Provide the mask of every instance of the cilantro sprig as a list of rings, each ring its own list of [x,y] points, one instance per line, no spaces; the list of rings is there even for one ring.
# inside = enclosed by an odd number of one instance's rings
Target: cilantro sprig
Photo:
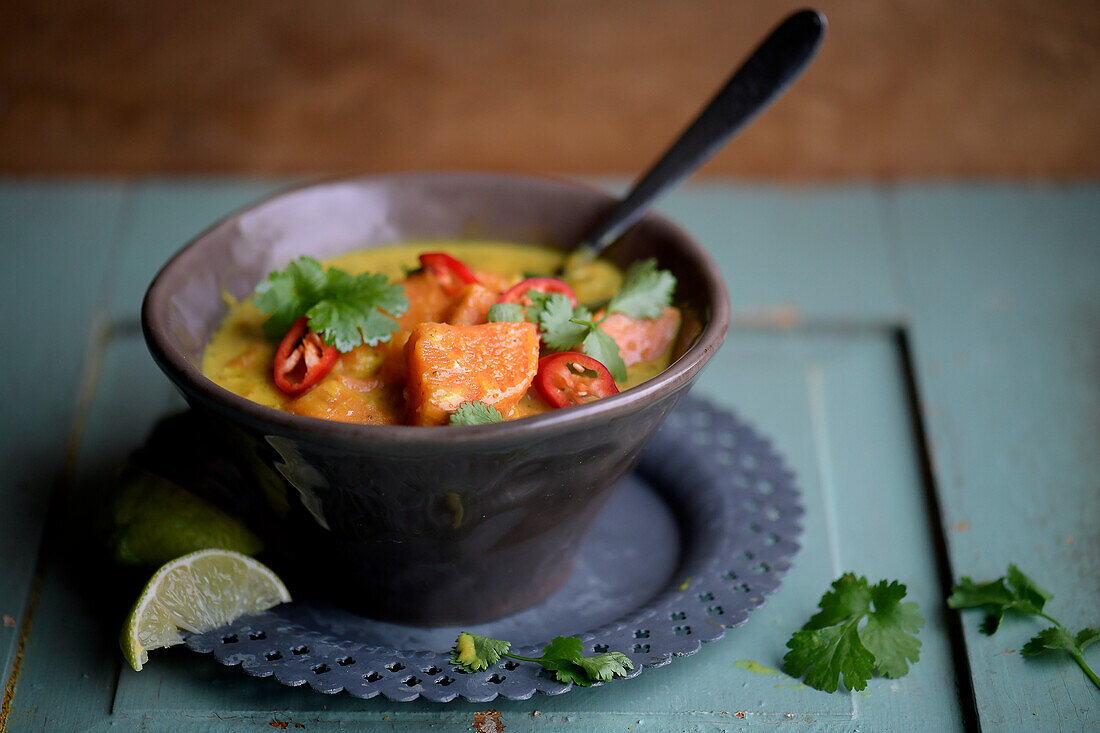
[[[282,270],[271,273],[257,288],[252,301],[259,311],[269,316],[264,324],[265,335],[274,340],[281,339],[294,322],[303,315],[309,318],[310,328],[320,336],[327,345],[334,346],[341,352],[347,352],[363,344],[374,345],[387,341],[398,326],[396,318],[406,312],[409,304],[403,286],[391,283],[385,275],[366,273],[355,276],[336,268],[324,269],[318,261],[309,257],[301,257]]]
[[[449,425],[475,425],[502,422],[504,418],[501,412],[493,406],[477,401],[467,401],[460,404],[457,410],[450,415]]]
[[[1100,628],[1085,627],[1075,635],[1060,622],[1044,611],[1045,603],[1053,598],[1053,594],[1042,588],[1014,564],[1009,563],[1006,575],[990,581],[976,583],[969,577],[962,577],[947,600],[948,607],[955,609],[983,608],[987,614],[980,627],[982,634],[991,635],[997,631],[1006,612],[1010,611],[1043,618],[1055,625],[1042,630],[1027,642],[1021,650],[1024,657],[1034,657],[1050,651],[1063,651],[1069,654],[1093,683],[1100,689],[1100,678],[1084,660],[1083,653],[1088,646],[1100,640]]]
[[[626,367],[617,344],[600,326],[611,313],[621,313],[635,319],[651,319],[661,317],[664,308],[670,305],[676,284],[676,278],[668,270],[659,270],[655,259],[651,258],[631,264],[625,274],[622,288],[608,303],[602,318],[596,321],[590,309],[582,305],[574,307],[568,297],[560,293],[544,293],[532,290],[525,295],[532,302],[529,307],[516,304],[497,304],[490,307],[488,321],[529,321],[538,325],[544,344],[553,351],[579,350],[604,364],[615,380],[621,382],[627,379]]]
[[[785,672],[796,678],[805,677],[805,684],[820,690],[835,692],[841,680],[849,690],[864,690],[873,673],[894,679],[908,673],[910,664],[918,661],[921,643],[916,634],[924,622],[915,602],[904,601],[906,586],[895,581],[883,580],[871,587],[866,578],[847,573],[835,581],[819,602],[820,609],[786,644],[790,650],[784,657]]]
[[[605,681],[624,676],[635,667],[632,660],[621,652],[608,652],[590,657],[583,656],[583,643],[576,637],[557,636],[545,647],[540,657],[528,657],[512,654],[510,642],[462,632],[457,639],[452,652],[451,663],[464,672],[474,672],[486,669],[504,656],[517,660],[537,663],[553,673],[559,682],[588,686],[597,681]]]
[[[655,258],[651,258],[633,263],[627,270],[621,290],[608,302],[607,313],[618,312],[637,319],[653,319],[661,316],[664,308],[670,304],[676,285],[676,278],[668,270],[658,270]]]

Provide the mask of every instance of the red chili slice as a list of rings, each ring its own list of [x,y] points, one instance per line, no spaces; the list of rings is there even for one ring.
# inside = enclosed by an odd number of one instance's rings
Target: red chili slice
[[[274,362],[274,379],[277,387],[285,393],[293,395],[300,394],[316,384],[333,368],[338,357],[338,350],[333,346],[326,346],[320,337],[308,327],[308,319],[304,315],[294,323],[278,347]]]
[[[574,307],[579,303],[572,288],[565,282],[556,278],[544,277],[536,277],[523,280],[502,294],[497,303],[515,303],[527,306],[532,304],[527,294],[531,289],[542,293],[561,293],[568,297]]]
[[[579,405],[616,394],[618,390],[614,380],[605,366],[592,357],[576,352],[562,352],[543,357],[539,362],[538,371],[532,384],[544,401],[556,408]]]
[[[419,255],[419,260],[421,264],[432,276],[436,278],[447,293],[454,296],[465,284],[480,283],[468,266],[452,256],[442,252],[432,252]]]

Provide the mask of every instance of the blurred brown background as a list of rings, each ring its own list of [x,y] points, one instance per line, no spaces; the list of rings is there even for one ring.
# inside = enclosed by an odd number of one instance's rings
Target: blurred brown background
[[[637,173],[663,148],[764,34],[783,16],[803,3],[642,0],[549,0],[441,2],[422,0],[312,0],[308,2],[151,2],[147,0],[0,0],[0,174],[201,174],[296,175],[429,168],[464,168],[609,174]],[[782,100],[705,169],[705,173],[781,180],[933,178],[947,177],[1073,179],[1100,174],[1100,3],[1096,0],[911,1],[825,0],[816,5],[830,17],[830,33],[816,63]]]

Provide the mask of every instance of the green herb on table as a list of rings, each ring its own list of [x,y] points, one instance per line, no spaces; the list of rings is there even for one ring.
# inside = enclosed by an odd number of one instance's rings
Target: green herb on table
[[[457,410],[450,415],[449,425],[475,425],[502,422],[504,418],[501,412],[493,406],[477,401],[467,401],[460,404]]]
[[[987,614],[980,627],[982,633],[991,635],[997,631],[1006,612],[1013,611],[1046,619],[1054,624],[1038,633],[1023,646],[1022,653],[1025,657],[1037,656],[1048,651],[1063,651],[1069,654],[1094,684],[1100,689],[1100,679],[1084,660],[1083,653],[1088,646],[1100,639],[1100,628],[1087,627],[1074,634],[1044,610],[1045,603],[1053,598],[1053,594],[1040,587],[1014,564],[1009,564],[1006,575],[991,581],[976,583],[965,575],[954,588],[946,603],[952,609],[983,608]]]
[[[464,672],[474,672],[486,669],[497,662],[502,656],[518,660],[537,663],[555,674],[556,679],[561,682],[588,686],[597,681],[606,681],[626,674],[635,667],[630,658],[619,652],[609,652],[589,657],[583,656],[583,646],[581,640],[575,637],[555,637],[543,650],[542,656],[536,658],[510,654],[511,643],[464,632],[459,635],[452,651],[451,663]]]
[[[257,286],[253,302],[260,312],[270,316],[264,323],[264,331],[269,338],[277,340],[284,336],[298,318],[305,316],[309,318],[309,328],[320,336],[325,344],[345,353],[363,344],[374,345],[387,341],[399,327],[395,317],[406,312],[409,304],[403,286],[389,282],[385,275],[366,273],[355,276],[336,268],[324,269],[318,261],[309,257],[301,257],[283,270],[271,273],[268,278]]]
[[[844,686],[852,690],[864,690],[873,673],[894,679],[908,673],[910,663],[918,662],[921,643],[916,634],[924,622],[915,602],[905,601],[906,585],[884,580],[871,587],[866,578],[847,573],[832,583],[832,590],[825,593],[819,603],[820,610],[786,644],[790,650],[784,657],[785,672],[798,679],[805,675],[805,684],[820,690],[835,692],[842,678]]]

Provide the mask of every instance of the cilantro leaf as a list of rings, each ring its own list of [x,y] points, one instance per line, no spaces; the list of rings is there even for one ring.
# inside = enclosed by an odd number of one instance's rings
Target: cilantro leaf
[[[571,661],[575,661],[583,656],[583,643],[579,638],[574,637],[556,636],[543,650],[542,659],[552,660],[554,659]]]
[[[486,669],[491,665],[496,663],[510,648],[510,642],[493,639],[479,635],[461,632],[452,651],[451,663],[466,672],[474,672]]]
[[[385,275],[367,273],[354,277],[340,270],[329,270],[325,297],[307,311],[311,328],[323,337],[326,344],[335,346],[342,352],[346,352],[362,344],[375,345],[389,338],[398,327],[398,323],[391,313],[403,313],[409,305],[402,286],[389,283]]]
[[[554,672],[557,679],[564,683],[573,683],[589,687],[593,682],[610,680],[617,676],[624,676],[635,667],[631,659],[621,652],[607,652],[591,657],[584,657],[582,642],[576,637],[558,637],[554,639],[544,648],[542,656],[536,660],[545,668]]]
[[[1037,585],[1014,564],[1010,564],[1007,575],[991,581],[976,583],[968,577],[962,577],[959,584],[955,586],[947,601],[949,607],[955,609],[982,607],[986,609],[987,615],[980,629],[984,634],[991,635],[996,632],[1006,611],[1013,610],[1034,615],[1042,615],[1045,602],[1053,596]]]
[[[634,670],[634,665],[631,659],[621,652],[607,652],[591,657],[581,657],[577,662],[585,671],[590,679],[607,681],[619,676],[626,676],[629,670]]]
[[[908,672],[910,663],[918,661],[921,643],[915,635],[924,623],[915,603],[902,601],[906,594],[906,586],[897,582],[882,581],[872,587],[865,578],[848,573],[835,580],[819,602],[820,610],[786,643],[790,650],[784,657],[785,670],[794,677],[805,677],[806,685],[834,693],[842,682],[848,689],[863,690],[874,672],[889,677],[900,677]]]
[[[1091,628],[1087,627],[1078,632],[1076,639],[1079,648],[1082,651],[1092,644],[1100,640],[1100,628]]]
[[[918,610],[916,602],[901,602],[906,593],[906,586],[895,581],[888,583],[884,580],[872,587],[871,596],[874,609],[860,633],[860,638],[864,645],[874,657],[876,673],[889,678],[900,678],[909,672],[909,663],[918,662],[921,642],[915,635],[923,624],[924,620]]]
[[[1014,564],[1009,563],[1007,573],[1007,580],[1022,601],[1038,612],[1042,612],[1045,602],[1053,598],[1053,594],[1043,589],[1024,573]]]
[[[494,423],[503,421],[503,415],[493,406],[477,401],[467,401],[460,404],[457,410],[450,415],[449,425],[473,425]]]
[[[593,326],[591,322],[591,314],[584,308],[574,308],[568,297],[560,293],[540,293],[536,291],[529,291],[528,296],[532,301],[532,305],[528,310],[528,318],[538,325],[542,334],[543,343],[552,350],[561,351],[572,349],[581,343]]]
[[[555,672],[555,676],[561,683],[575,683],[585,687],[590,685],[585,669],[578,664],[583,657],[583,647],[579,638],[558,636],[553,639],[543,650],[542,656],[536,660],[547,670]]]
[[[532,304],[526,308],[526,318],[539,326],[543,344],[553,351],[579,350],[602,363],[617,382],[627,380],[627,371],[617,342],[599,327],[603,320],[595,321],[592,312],[584,306],[574,307],[568,297],[560,293],[543,293],[533,290],[526,293]],[[677,280],[670,272],[657,269],[656,260],[651,258],[632,264],[627,270],[622,288],[608,303],[606,313],[618,312],[637,319],[661,317],[664,308],[670,304]]]
[[[962,577],[946,601],[952,609],[984,608],[988,614],[980,628],[983,634],[992,634],[996,632],[1005,613],[1010,610],[1043,618],[1055,624],[1044,629],[1028,641],[1021,650],[1022,656],[1031,657],[1050,651],[1063,651],[1069,654],[1090,680],[1100,690],[1100,677],[1089,666],[1082,655],[1086,647],[1100,640],[1100,629],[1087,627],[1074,635],[1059,622],[1044,611],[1045,604],[1054,597],[1013,564],[1009,564],[1006,575],[991,581],[976,583],[968,577]]]
[[[1024,645],[1021,651],[1023,656],[1036,656],[1051,650],[1060,650],[1080,653],[1081,648],[1076,637],[1065,628],[1056,626],[1052,626],[1041,631]]]
[[[387,340],[398,327],[396,318],[408,309],[408,300],[401,285],[389,283],[384,275],[366,273],[356,276],[335,268],[323,270],[319,262],[309,257],[301,257],[257,286],[253,302],[260,311],[270,315],[264,325],[265,335],[276,340],[282,337],[296,319],[304,315],[309,318],[311,329],[320,335],[326,344],[345,353],[362,344],[375,345]]]
[[[797,631],[787,644],[790,651],[784,657],[784,670],[793,677],[805,677],[806,684],[817,689],[835,693],[842,676],[845,687],[862,691],[873,673],[875,658],[862,644],[858,632],[858,618],[837,626]]]
[[[554,673],[557,680],[566,684],[572,683],[587,687],[598,681],[607,681],[619,676],[626,676],[629,670],[634,670],[634,662],[621,652],[609,652],[590,657],[583,656],[583,644],[578,637],[557,636],[544,648],[541,657],[525,657],[510,653],[510,643],[463,632],[459,637],[453,650],[451,662],[461,669],[470,672],[486,668],[504,656],[523,661],[538,663],[545,669]]]
[[[597,326],[593,326],[592,330],[585,336],[582,345],[582,351],[604,365],[617,382],[624,382],[627,378],[626,366],[622,358],[618,345],[613,338]]]
[[[584,306],[574,307],[566,296],[559,293],[546,294],[531,290],[528,294],[533,303],[527,310],[527,318],[538,324],[545,345],[554,351],[579,350],[597,360],[606,367],[616,381],[622,382],[627,379],[626,367],[618,345],[593,319],[592,313]]]
[[[637,319],[653,319],[661,316],[664,308],[671,304],[672,296],[676,286],[676,278],[668,270],[658,270],[656,260],[650,258],[633,263],[627,270],[622,287],[617,295],[611,298],[607,308],[607,312],[618,312]]]
[[[487,318],[488,322],[522,322],[526,321],[525,310],[522,305],[515,303],[495,303],[489,309]]]
[[[285,270],[273,272],[257,286],[253,301],[258,310],[271,316],[264,323],[265,336],[274,340],[281,339],[295,321],[323,297],[327,279],[320,263],[315,259],[304,256],[286,266]]]
[[[858,578],[852,573],[846,573],[831,584],[832,590],[825,593],[819,602],[820,611],[816,614],[804,625],[803,629],[819,629],[839,624],[855,616],[863,616],[870,612],[871,593],[865,578]]]

